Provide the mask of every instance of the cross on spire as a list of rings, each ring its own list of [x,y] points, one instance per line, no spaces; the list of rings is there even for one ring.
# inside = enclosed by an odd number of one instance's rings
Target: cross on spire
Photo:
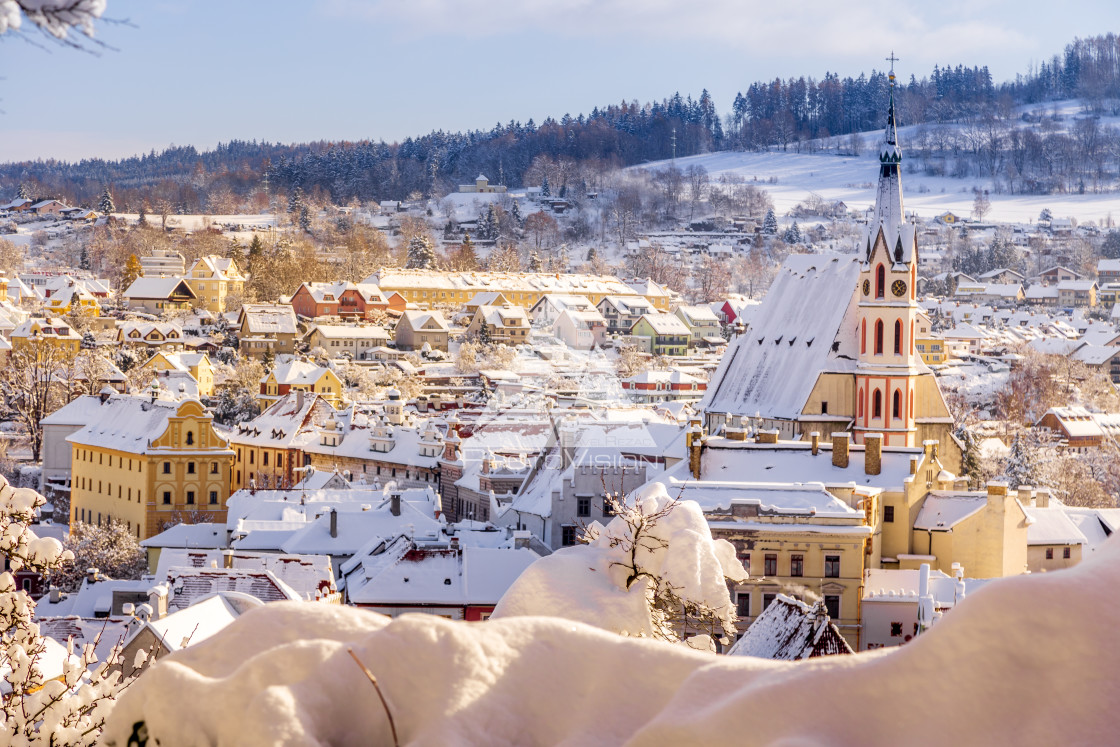
[[[894,63],[901,60],[895,56],[892,49],[890,56],[885,59],[891,63],[891,68],[890,72],[893,73]]]

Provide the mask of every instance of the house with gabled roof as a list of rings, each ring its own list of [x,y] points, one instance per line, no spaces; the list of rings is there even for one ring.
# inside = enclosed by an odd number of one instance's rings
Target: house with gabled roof
[[[126,306],[131,309],[138,309],[157,315],[166,310],[179,310],[188,309],[199,300],[197,295],[184,278],[176,276],[164,277],[142,277],[135,279],[121,295]]]
[[[237,322],[240,353],[257,360],[270,353],[274,356],[294,353],[299,333],[299,326],[292,306],[287,304],[244,304],[239,313]]]
[[[291,392],[304,392],[317,394],[333,406],[337,406],[342,398],[344,387],[342,382],[332,369],[295,359],[281,360],[261,379],[258,400],[263,410]]]
[[[688,327],[675,315],[668,313],[646,313],[633,323],[629,332],[632,338],[642,338],[646,339],[645,350],[655,355],[683,356],[687,354],[691,333]]]
[[[721,345],[726,343],[722,336],[722,326],[718,317],[710,307],[705,305],[680,305],[673,312],[690,330],[692,345]]]
[[[785,594],[776,594],[773,599],[727,653],[732,656],[750,656],[772,660],[795,661],[823,656],[855,653],[831,620],[822,600],[811,605]]]
[[[481,305],[477,308],[466,332],[488,342],[513,346],[528,342],[528,335],[530,327],[528,315],[524,307],[508,304],[500,306]]]
[[[291,303],[295,313],[304,318],[314,318],[334,316],[353,319],[369,319],[377,314],[391,309],[393,305],[377,286],[371,283],[357,283],[342,281],[326,283],[303,282],[292,296]],[[402,302],[397,310],[404,310]]]
[[[612,295],[603,298],[596,306],[607,322],[609,334],[628,334],[633,326],[643,314],[655,313],[656,309],[653,304],[645,296],[616,296]]]
[[[197,259],[186,273],[186,281],[198,297],[198,306],[214,313],[224,313],[227,309],[227,297],[241,298],[246,280],[233,259],[212,255],[207,255]]]
[[[449,325],[439,311],[427,311],[405,310],[396,324],[394,331],[394,340],[398,348],[405,350],[418,350],[427,345],[430,349],[447,352],[448,348]]]

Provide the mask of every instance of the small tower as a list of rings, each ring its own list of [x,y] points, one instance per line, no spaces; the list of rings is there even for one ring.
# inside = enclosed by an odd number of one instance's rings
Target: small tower
[[[387,392],[388,401],[385,406],[385,413],[389,422],[394,425],[399,425],[403,424],[403,405],[400,392],[395,389],[389,389]]]
[[[864,253],[858,289],[858,363],[856,373],[856,408],[855,441],[862,443],[867,433],[883,433],[883,445],[912,446],[916,444],[915,403],[917,378],[925,369],[915,352],[914,337],[920,308],[916,301],[915,290],[918,256],[915,226],[905,221],[900,170],[902,152],[898,142],[894,98],[895,79],[892,52],[889,103],[883,140],[879,148],[880,172],[874,211],[862,244]]]

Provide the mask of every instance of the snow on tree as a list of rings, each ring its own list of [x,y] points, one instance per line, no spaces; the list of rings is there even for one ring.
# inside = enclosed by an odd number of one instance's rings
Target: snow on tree
[[[518,200],[514,199],[511,206],[510,215],[516,226],[521,227],[523,224],[524,218],[521,212]]]
[[[121,678],[119,672],[110,672],[110,667],[119,664],[120,646],[114,646],[107,660],[98,665],[93,643],[76,653],[71,642],[64,650],[57,642],[42,637],[33,619],[36,605],[27,592],[17,588],[13,573],[22,570],[37,572],[50,579],[75,559],[72,553],[55,538],[39,538],[30,527],[37,508],[47,503],[42,496],[28,488],[14,488],[0,475],[0,556],[6,557],[11,570],[0,573],[0,668],[3,672],[3,697],[0,701],[0,733],[5,734],[4,743],[14,745],[92,745],[99,739],[104,722],[121,691],[135,678]],[[143,655],[137,659],[137,667],[147,658]]]
[[[103,191],[98,204],[98,211],[107,216],[111,214],[116,210],[112,195],[107,185]]]
[[[434,269],[436,261],[434,247],[430,238],[423,234],[416,234],[409,241],[406,267],[410,269]]]
[[[527,270],[529,272],[537,273],[541,272],[543,267],[541,259],[538,253],[534,250],[530,254],[528,261]]]
[[[1010,489],[1017,489],[1020,485],[1038,486],[1041,472],[1041,455],[1042,447],[1037,437],[1029,431],[1018,433],[1013,441],[1007,458],[1005,478]]]
[[[289,195],[288,206],[288,212],[297,215],[304,204],[304,197],[302,188],[297,186]]]
[[[80,349],[89,350],[94,348],[98,345],[96,339],[92,331],[86,330],[82,335],[80,343]]]
[[[101,18],[106,6],[106,0],[68,0],[64,2],[45,2],[41,0],[0,0],[0,35],[10,31],[19,31],[22,26],[21,14],[42,31],[63,45],[81,49],[85,48],[81,43],[72,39],[69,33],[74,28],[92,40],[96,21]]]
[[[786,231],[783,240],[788,244],[800,244],[802,241],[802,236],[798,225],[795,220]]]
[[[778,227],[776,216],[773,209],[769,209],[765,215],[762,228],[762,232],[768,235],[777,235]]]
[[[987,190],[977,190],[973,205],[973,214],[978,220],[982,221],[989,211],[991,206]]]
[[[74,524],[64,546],[74,557],[74,562],[53,576],[52,583],[64,591],[78,591],[88,568],[96,568],[108,577],[114,579],[140,579],[148,570],[146,553],[140,546],[133,532],[120,520],[110,518],[106,525],[93,525],[78,521]]]
[[[17,195],[17,199],[30,199],[30,194],[25,184],[21,183],[18,188]]]
[[[551,192],[547,176],[547,174],[543,176],[540,188],[540,197],[551,197]]]
[[[298,216],[298,222],[300,229],[306,232],[311,232],[311,223],[310,212],[307,206],[305,204],[300,206]]]
[[[1040,212],[1038,220],[1041,222],[1049,222],[1053,220],[1052,212],[1049,208],[1045,208]]]
[[[663,485],[653,483],[630,496],[625,502],[609,494],[605,499],[615,516],[605,526],[593,521],[586,529],[582,545],[566,548],[535,562],[512,585],[496,607],[493,618],[532,615],[554,616],[580,621],[621,634],[652,637],[659,640],[708,648],[712,639],[731,640],[735,635],[736,612],[728,591],[727,581],[744,582],[748,576],[729,541],[714,539],[698,503],[671,499]]]
[[[84,243],[81,247],[79,255],[79,268],[85,270],[91,269],[91,263],[88,248]]]

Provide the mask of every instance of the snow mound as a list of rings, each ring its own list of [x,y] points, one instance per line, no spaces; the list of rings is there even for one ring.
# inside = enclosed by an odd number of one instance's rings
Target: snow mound
[[[393,714],[402,744],[708,744],[728,742],[819,744],[928,744],[996,742],[1010,744],[1097,744],[1114,742],[1114,705],[1120,701],[1120,649],[1113,642],[1120,615],[1120,540],[1112,538],[1089,560],[1069,570],[995,581],[969,596],[929,632],[893,650],[793,662],[770,662],[748,657],[722,657],[647,640],[625,638],[588,626],[556,619],[517,617],[478,623],[451,622],[433,616],[407,615],[393,620],[360,610],[303,603],[277,603],[250,611],[213,638],[161,660],[125,693],[106,724],[105,743],[124,746],[140,721],[160,744],[359,745],[391,743],[386,716],[370,683],[347,653],[349,647],[377,677]]]

